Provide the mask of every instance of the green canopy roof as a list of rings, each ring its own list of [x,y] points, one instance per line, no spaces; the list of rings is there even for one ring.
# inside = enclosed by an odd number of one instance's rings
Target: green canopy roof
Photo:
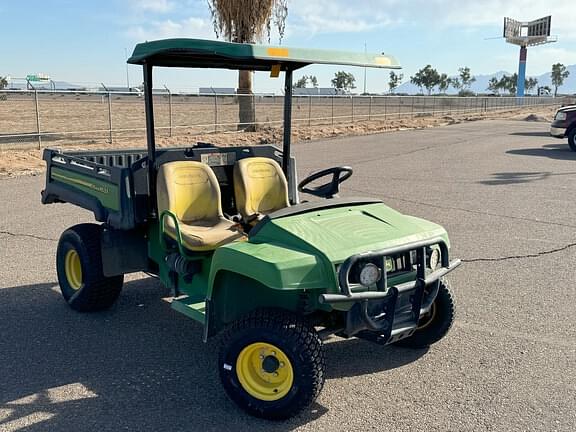
[[[137,44],[128,62],[132,64],[150,64],[154,66],[241,69],[258,70],[267,71],[276,65],[282,70],[290,69],[294,70],[312,64],[329,64],[394,69],[399,69],[400,66],[394,57],[383,54],[375,54],[311,49],[293,48],[278,46],[267,46],[196,39],[167,39]]]

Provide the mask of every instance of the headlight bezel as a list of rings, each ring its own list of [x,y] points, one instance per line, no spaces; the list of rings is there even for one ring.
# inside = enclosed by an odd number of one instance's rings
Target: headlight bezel
[[[438,267],[441,261],[441,254],[439,249],[437,248],[432,248],[428,256],[428,267],[432,270],[436,270]]]
[[[365,287],[370,287],[376,284],[380,281],[382,277],[382,273],[383,273],[381,268],[372,262],[368,262],[363,264],[358,273],[358,280],[360,284]],[[372,271],[372,275],[366,274]],[[365,278],[368,277],[368,279]]]

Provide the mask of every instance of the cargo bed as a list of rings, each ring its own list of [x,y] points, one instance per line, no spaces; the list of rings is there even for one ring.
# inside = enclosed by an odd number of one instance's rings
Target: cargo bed
[[[64,152],[53,149],[44,149],[43,158],[47,163],[46,186],[42,193],[42,203],[46,204],[67,202],[92,211],[97,221],[103,222],[116,229],[129,230],[144,224],[156,205],[149,200],[148,181],[148,158],[145,149],[114,151],[86,151]],[[216,147],[210,144],[200,143],[193,147],[164,149],[156,151],[156,167],[166,162],[180,160],[194,160],[204,162],[212,167],[219,181],[222,193],[222,208],[231,214],[235,214],[232,181],[232,171],[235,161],[247,157],[259,156],[268,157],[280,162],[282,158],[282,152],[274,146],[264,145],[256,147]],[[296,193],[295,183],[289,186],[291,196]]]

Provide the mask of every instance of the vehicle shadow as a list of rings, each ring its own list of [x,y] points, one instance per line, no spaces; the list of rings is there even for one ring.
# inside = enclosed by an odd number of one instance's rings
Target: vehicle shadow
[[[536,148],[516,149],[510,150],[506,152],[508,154],[524,156],[528,156],[545,157],[553,159],[562,160],[576,160],[576,152],[571,151],[567,143],[560,144],[553,144],[545,145],[542,147]]]
[[[422,349],[409,349],[392,346],[383,346],[370,342],[355,338],[351,339],[337,339],[330,343],[325,344],[325,349],[327,365],[326,374],[328,379],[359,376],[395,369],[411,363],[417,360],[423,356],[428,352],[428,348]]]
[[[546,137],[551,138],[550,132],[548,131],[528,131],[524,132],[513,132],[508,135],[516,136],[537,137]]]
[[[171,309],[169,305],[159,299],[166,292],[153,278],[127,282],[118,303],[110,311],[82,314],[72,311],[61,298],[56,282],[0,289],[0,430],[15,430],[24,427],[28,431],[159,430],[245,430],[288,431],[319,418],[328,410],[317,402],[301,415],[284,422],[276,423],[252,418],[236,407],[226,396],[221,388],[216,368],[218,340],[203,345],[201,326]],[[358,340],[344,340],[327,344],[328,378],[366,374],[394,368],[415,360],[425,352],[382,347]]]
[[[506,185],[526,183],[542,180],[544,180],[553,174],[550,172],[502,172],[500,173],[492,173],[492,180],[485,180],[477,182],[480,184],[492,186]]]

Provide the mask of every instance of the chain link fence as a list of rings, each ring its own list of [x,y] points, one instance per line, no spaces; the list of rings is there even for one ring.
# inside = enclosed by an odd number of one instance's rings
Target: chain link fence
[[[134,138],[142,139],[145,135],[145,117],[143,96],[135,93],[106,92],[102,93],[87,92],[17,91],[0,91],[0,148],[27,147],[41,147],[53,144],[75,144],[80,145],[105,143]],[[506,110],[532,106],[559,105],[560,100],[550,97],[462,97],[440,96],[340,96],[304,96],[298,95],[293,97],[293,108],[292,117],[294,126],[317,126],[349,124],[359,122],[430,116],[445,116]],[[167,91],[154,93],[155,123],[157,137],[167,137],[217,132],[236,131],[238,127],[239,97],[251,98],[257,128],[282,126],[283,112],[283,95],[269,95],[178,94]]]

